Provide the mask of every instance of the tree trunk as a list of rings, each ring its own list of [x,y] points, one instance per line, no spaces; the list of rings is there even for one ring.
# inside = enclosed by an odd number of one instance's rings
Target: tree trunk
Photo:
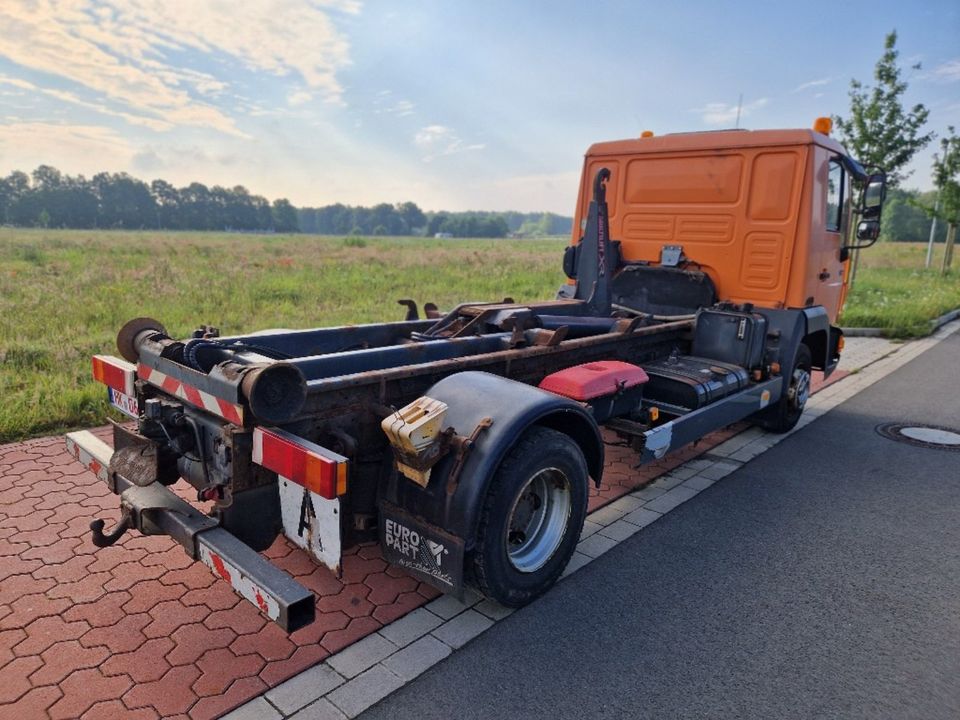
[[[957,231],[957,223],[951,223],[948,228],[941,273],[946,275],[949,271],[951,266]]]

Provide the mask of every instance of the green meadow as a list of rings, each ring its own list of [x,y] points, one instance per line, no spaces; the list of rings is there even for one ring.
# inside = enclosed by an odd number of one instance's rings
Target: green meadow
[[[115,332],[130,318],[146,315],[160,320],[174,337],[185,337],[201,324],[216,325],[226,335],[271,328],[299,328],[403,319],[405,310],[395,302],[404,297],[448,308],[462,301],[500,300],[507,295],[521,301],[551,298],[564,279],[560,265],[565,238],[534,240],[452,240],[198,233],[30,230],[0,228],[0,442],[103,423],[107,413],[104,387],[91,380],[89,360],[94,353],[115,353]],[[887,243],[865,251],[842,321],[847,326],[882,326],[893,336],[922,335],[932,318],[960,305],[960,282],[957,272],[946,278],[922,269],[923,246]]]

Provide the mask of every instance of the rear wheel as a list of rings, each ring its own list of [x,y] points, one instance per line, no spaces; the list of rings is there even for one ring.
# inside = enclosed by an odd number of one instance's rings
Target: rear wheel
[[[799,420],[811,392],[812,366],[812,358],[810,350],[806,345],[801,343],[798,347],[794,360],[790,383],[786,392],[776,404],[754,416],[755,422],[766,430],[777,433],[784,433],[794,428]]]
[[[493,479],[481,513],[476,549],[472,558],[473,577],[481,592],[507,606],[518,607],[528,603],[543,593],[557,581],[574,550],[586,515],[588,473],[585,459],[578,445],[568,436],[547,428],[534,427],[528,430],[504,460]]]

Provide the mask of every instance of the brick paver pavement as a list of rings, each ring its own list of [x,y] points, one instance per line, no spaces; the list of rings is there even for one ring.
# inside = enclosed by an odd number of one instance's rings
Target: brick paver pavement
[[[94,518],[118,519],[118,498],[66,452],[61,436],[0,446],[0,719],[23,720],[34,718],[213,718],[243,703],[435,598],[438,592],[386,564],[375,544],[347,551],[340,580],[281,538],[265,554],[317,595],[317,621],[288,636],[168,538],[129,534],[113,547],[97,550],[89,540],[89,521]],[[590,510],[600,507],[705,451],[738,431],[736,425],[650,466],[635,469],[636,455],[609,435],[604,485],[591,491]]]

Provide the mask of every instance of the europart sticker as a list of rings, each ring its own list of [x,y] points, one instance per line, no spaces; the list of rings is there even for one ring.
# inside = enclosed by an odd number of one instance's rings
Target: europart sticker
[[[388,561],[446,592],[458,592],[462,589],[463,543],[461,539],[432,526],[417,520],[395,506],[383,502],[381,507],[380,530],[382,551]]]
[[[769,404],[771,395],[769,390],[765,390],[762,391],[760,398],[760,408],[766,408]]]

